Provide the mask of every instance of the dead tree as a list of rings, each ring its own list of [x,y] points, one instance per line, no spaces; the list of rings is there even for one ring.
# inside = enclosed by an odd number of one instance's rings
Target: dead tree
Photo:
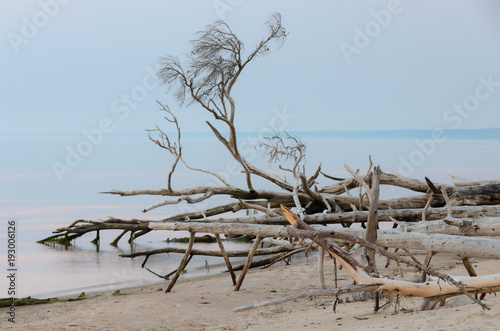
[[[179,58],[170,55],[160,59],[161,68],[158,75],[161,80],[173,93],[180,106],[197,104],[212,115],[217,122],[225,125],[229,132],[229,137],[225,137],[215,125],[208,121],[206,122],[215,135],[241,165],[245,171],[247,186],[250,192],[253,192],[251,173],[267,178],[267,174],[248,163],[241,155],[238,148],[235,123],[236,111],[236,103],[231,94],[235,84],[245,68],[257,57],[268,54],[273,43],[280,47],[286,41],[287,33],[281,23],[281,15],[277,13],[272,15],[266,23],[268,34],[248,55],[244,55],[244,45],[224,21],[218,20],[212,25],[207,26],[206,30],[197,33],[197,38],[191,41],[192,49],[184,65]],[[176,150],[168,150],[180,160],[181,155],[181,146]],[[275,181],[279,186],[286,187],[286,183]],[[175,170],[175,164],[171,172]]]

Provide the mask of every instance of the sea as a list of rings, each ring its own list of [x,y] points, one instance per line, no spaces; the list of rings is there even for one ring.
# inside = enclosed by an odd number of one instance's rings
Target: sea
[[[0,211],[3,225],[0,229],[0,246],[4,276],[0,277],[0,297],[8,297],[10,268],[16,272],[16,297],[30,297],[40,298],[76,296],[83,292],[87,293],[154,284],[164,289],[167,281],[154,274],[165,275],[176,269],[183,254],[161,254],[150,257],[145,268],[141,267],[144,257],[124,258],[119,254],[169,247],[186,247],[186,243],[166,242],[170,239],[189,236],[184,232],[153,231],[129,244],[125,235],[116,248],[109,243],[122,232],[118,230],[101,231],[100,245],[91,243],[96,234],[87,234],[77,239],[69,246],[40,244],[36,242],[52,235],[55,230],[69,225],[76,220],[104,220],[110,217],[129,219],[160,220],[176,214],[193,211],[197,208],[185,202],[166,206],[143,213],[144,209],[161,202],[176,199],[155,195],[125,196],[103,193],[115,190],[161,189],[166,187],[168,175],[174,158],[164,149],[159,148],[142,133],[116,134],[93,140],[83,135],[31,135],[25,134],[1,136]],[[293,133],[306,144],[306,160],[303,167],[308,175],[313,174],[319,165],[324,173],[335,177],[348,177],[345,164],[361,173],[366,172],[370,164],[380,165],[383,171],[419,179],[430,178],[433,182],[451,184],[452,176],[477,180],[500,180],[500,134],[477,135],[424,131],[407,134],[343,134]],[[218,174],[233,185],[244,188],[245,182],[241,170],[216,139],[208,135],[191,134],[182,139],[183,157],[191,167],[206,169]],[[290,167],[290,160],[282,160],[269,166],[263,149],[256,146],[258,134],[246,133],[240,137],[240,152],[246,159],[262,169],[283,175],[277,166]],[[180,162],[172,178],[172,187],[179,190],[190,187],[221,184],[213,176],[188,169]],[[223,272],[226,268],[222,258],[194,256],[180,279],[209,276]],[[382,187],[381,198],[386,199],[416,194],[410,191],[391,187]],[[251,243],[226,240],[224,244],[228,250],[248,249]],[[9,254],[9,222],[15,225],[15,254]],[[208,208],[230,201],[225,197],[215,197],[198,208]],[[258,178],[253,178],[255,188],[279,189],[271,184]],[[196,249],[218,250],[217,243],[195,243]],[[321,176],[317,179],[319,187],[336,184],[331,180]],[[232,259],[234,265],[246,262],[244,258]],[[241,212],[223,217],[244,216]],[[294,181],[286,172],[287,181]]]

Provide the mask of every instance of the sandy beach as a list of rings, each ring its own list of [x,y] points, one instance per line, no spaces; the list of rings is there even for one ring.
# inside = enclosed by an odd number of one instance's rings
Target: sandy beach
[[[488,295],[485,300],[492,310],[486,311],[462,295],[447,300],[446,305],[433,311],[418,311],[422,298],[401,298],[399,313],[394,314],[395,306],[393,302],[377,314],[372,313],[373,302],[351,302],[348,295],[339,296],[344,302],[337,305],[337,313],[333,312],[332,297],[321,297],[294,300],[284,303],[236,313],[231,311],[238,307],[282,297],[310,289],[320,289],[316,269],[316,261],[311,259],[307,262],[287,265],[282,264],[265,270],[259,269],[250,270],[240,291],[234,293],[229,274],[222,274],[211,277],[178,282],[171,293],[164,293],[166,286],[151,286],[121,289],[118,295],[112,291],[100,293],[87,293],[88,300],[16,307],[16,324],[7,321],[6,308],[2,308],[0,327],[4,329],[39,330],[112,330],[116,329],[131,330],[272,330],[278,328],[290,330],[312,329],[323,330],[347,330],[352,328],[378,330],[497,330],[500,323],[500,298],[494,295]],[[438,255],[433,262],[447,272],[456,275],[465,275],[465,270],[459,259],[445,255]],[[498,262],[487,260],[474,260],[473,264],[480,275],[498,272]],[[333,267],[330,260],[326,265],[326,277],[328,286],[333,287]],[[351,285],[352,279],[341,269],[339,286]],[[397,269],[381,269],[389,275]]]

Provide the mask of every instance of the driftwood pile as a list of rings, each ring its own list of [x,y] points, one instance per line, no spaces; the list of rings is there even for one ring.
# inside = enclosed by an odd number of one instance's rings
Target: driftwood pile
[[[299,188],[296,192],[278,193],[267,191],[247,191],[222,187],[217,191],[207,187],[190,190],[193,194],[225,194],[246,199],[238,202],[198,212],[175,216],[161,221],[109,219],[105,221],[77,221],[65,228],[58,229],[56,235],[46,238],[40,242],[72,240],[88,232],[96,232],[99,238],[99,231],[119,229],[123,231],[112,244],[116,244],[125,233],[130,232],[130,238],[137,238],[153,230],[190,231],[190,240],[186,249],[167,248],[121,255],[130,258],[145,256],[143,268],[151,255],[166,253],[180,253],[184,256],[167,290],[171,291],[176,281],[193,255],[219,256],[224,258],[236,291],[239,289],[255,255],[273,255],[264,262],[273,263],[296,253],[308,250],[312,244],[329,253],[348,271],[359,286],[350,288],[347,292],[360,291],[385,291],[403,295],[419,296],[425,299],[422,309],[432,309],[445,298],[462,294],[492,293],[500,289],[500,275],[477,276],[470,262],[469,258],[500,259],[500,240],[490,238],[498,236],[500,225],[500,181],[487,181],[468,186],[463,182],[459,187],[432,183],[429,179],[422,181],[384,173],[377,167],[362,178],[346,166],[354,177],[309,193]],[[422,271],[422,281],[418,283],[380,278],[372,263],[365,263],[375,260],[375,253]],[[454,277],[428,269],[432,256],[439,253],[455,254],[461,258],[471,277]],[[225,250],[220,235],[249,235],[256,238],[250,251],[229,252]],[[399,186],[423,194],[387,200],[377,199],[380,184]],[[234,210],[258,208],[268,214],[259,217],[213,218],[208,215],[225,213],[228,205]],[[210,233],[216,238],[220,251],[196,250],[194,243],[196,233]],[[181,201],[189,199],[185,192],[160,190],[156,191],[113,191],[107,193],[125,196],[145,194],[179,196]],[[247,256],[247,262],[238,280],[229,258]],[[364,265],[348,253],[356,244],[366,248],[366,257]],[[297,209],[294,200],[299,200],[301,205],[307,206],[299,218],[291,214],[287,208]],[[429,252],[422,264],[410,253],[415,250]],[[270,238],[309,238],[309,241],[282,242]],[[380,230],[377,225],[383,222],[391,222],[399,228]],[[398,249],[410,255],[412,260],[390,252],[389,248]],[[278,245],[259,249],[259,244],[264,240]],[[360,223],[366,229],[349,227],[355,223]],[[348,194],[353,190],[361,192],[357,197]],[[308,213],[324,207],[324,212]],[[314,176],[310,182],[317,181],[319,176]],[[342,293],[342,288],[330,293]],[[331,212],[327,211],[325,205],[330,205]],[[283,226],[292,223],[295,227]],[[485,308],[487,306],[473,298]],[[285,216],[277,216],[279,211]]]

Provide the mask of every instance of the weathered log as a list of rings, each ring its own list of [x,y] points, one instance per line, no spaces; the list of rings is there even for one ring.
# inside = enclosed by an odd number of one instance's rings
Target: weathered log
[[[168,189],[152,190],[144,190],[124,191],[114,190],[106,192],[99,192],[102,194],[114,194],[122,196],[153,195],[167,196],[174,197],[178,197],[201,194],[205,194],[209,193],[214,196],[217,195],[225,195],[235,199],[248,200],[266,199],[271,202],[276,202],[291,201],[292,197],[291,193],[287,192],[264,190],[246,190],[230,186],[220,186],[218,187],[206,186],[180,190],[173,190],[169,191]],[[300,193],[299,198],[304,202],[310,201],[311,199],[306,193]]]
[[[118,255],[121,257],[130,258],[135,258],[135,257],[152,255],[168,253],[177,253],[184,254],[187,250],[183,248],[171,247],[158,249],[138,252],[122,254]],[[258,249],[256,250],[255,255],[266,255],[292,251],[303,246],[302,244],[288,244],[290,245],[274,247]],[[206,250],[192,249],[191,252],[192,255],[200,255],[218,257],[223,257],[222,251],[210,250]],[[248,250],[240,250],[238,251],[225,251],[228,257],[248,257]]]
[[[264,190],[245,190],[233,187],[198,187],[190,189],[180,190],[170,190],[165,189],[159,190],[113,191],[101,193],[116,194],[123,196],[144,195],[151,195],[178,196],[199,194],[226,195],[235,199],[250,200],[264,199],[271,203],[286,203],[290,204],[293,201],[292,192],[279,192]],[[496,205],[500,204],[500,181],[492,181],[478,186],[460,187],[455,187],[445,186],[448,194],[453,204],[463,204],[490,205]],[[417,196],[398,198],[380,201],[380,209],[411,209],[424,208],[428,200],[428,195]],[[354,197],[329,194],[323,193],[324,198],[334,201],[344,210],[351,210],[351,205],[359,203],[359,199]],[[441,207],[445,205],[445,201],[442,195],[433,195],[431,203],[431,207]],[[302,204],[305,205],[314,200],[306,194],[299,192],[298,196]],[[369,201],[363,201],[363,206],[368,209]]]
[[[377,285],[352,285],[346,287],[331,289],[313,290],[309,290],[285,297],[276,299],[247,306],[239,307],[233,310],[233,312],[239,312],[281,303],[302,298],[307,298],[319,296],[334,296],[342,294],[352,293],[357,292],[371,292],[377,290],[379,286]]]
[[[141,230],[145,230],[149,231],[148,227],[149,221],[129,220],[122,220],[111,218],[105,221],[77,220],[67,227],[61,228],[54,231],[55,235],[39,240],[38,243],[47,243],[47,242],[63,240],[70,241],[75,239],[89,232],[104,230],[124,230],[133,232]]]
[[[480,216],[475,218],[452,218],[448,217],[442,220],[410,223],[404,223],[398,222],[402,230],[406,232],[413,232],[435,234],[442,234],[462,236],[488,236],[492,237],[496,236],[500,236],[500,217],[490,217]]]
[[[86,233],[101,230],[123,230],[122,234],[117,237],[111,244],[116,244],[123,234],[129,231],[143,231],[133,237],[135,238],[146,233],[147,225],[151,223],[185,221],[185,217],[196,219],[204,218],[205,216],[216,215],[220,213],[220,207],[208,209],[204,212],[195,212],[178,215],[160,221],[146,220],[126,220],[113,218],[103,221],[77,220],[70,226],[53,231],[58,234],[37,241],[40,243],[44,243],[52,241],[60,241],[66,244]],[[356,211],[354,212],[349,212],[326,214],[305,215],[305,221],[309,224],[329,224],[367,222],[368,211]],[[235,218],[226,218],[204,219],[203,223],[226,223],[274,225],[287,225],[287,221],[282,216],[276,217],[263,216],[256,218],[245,217]],[[401,210],[378,210],[378,222],[384,222],[391,221],[391,216],[401,222],[412,222],[421,221],[422,209],[405,209]],[[453,217],[473,217],[478,215],[491,216],[500,216],[500,206],[496,205],[492,206],[463,206],[453,207]],[[431,208],[426,213],[426,220],[439,220],[444,219],[447,215],[447,209],[444,207],[440,208]],[[229,210],[239,204],[233,203],[226,206]]]
[[[500,182],[496,181],[477,186],[463,187],[446,187],[447,194],[449,195],[452,205],[496,205],[500,204]],[[384,200],[380,200],[379,205],[380,209],[413,209],[424,208],[429,200],[429,195],[422,195]],[[350,210],[349,206],[346,209],[346,204],[357,203],[358,199],[353,197],[339,196],[331,196],[324,194],[326,198],[334,199],[344,210]],[[432,195],[431,205],[433,208],[446,206],[446,202],[443,195]],[[365,200],[363,203],[364,208],[369,208],[369,202]]]
[[[404,248],[454,254],[462,257],[476,257],[490,259],[500,259],[500,240],[436,234],[408,233],[395,230],[378,230],[377,244],[383,247],[400,248]],[[178,222],[174,223],[162,223],[150,224],[149,227],[154,230],[189,231],[225,234],[234,235],[249,235],[265,237],[280,237],[287,238],[289,234],[286,227],[278,226],[247,224],[226,224],[191,222]],[[360,237],[364,237],[365,230],[361,229],[343,228],[336,228],[314,227],[314,230],[324,237],[332,236],[336,233]]]
[[[487,216],[500,216],[500,182],[495,181],[472,187],[446,187],[446,191],[454,204],[473,203],[492,206],[466,207],[457,207],[453,209],[454,217],[473,216],[483,213]],[[178,191],[160,190],[145,190],[125,192],[119,191],[107,192],[112,194],[129,195],[152,194],[178,196],[185,194],[225,194],[238,199],[265,199],[268,201],[255,201],[251,204],[258,204],[267,207],[268,203],[273,209],[280,204],[293,205],[293,198],[290,192],[256,191],[248,191],[231,187],[200,187],[196,188]],[[66,243],[79,237],[88,232],[117,229],[131,231],[144,230],[150,221],[110,219],[100,222],[94,221],[78,220],[69,226],[55,230],[56,235],[51,236],[39,241],[41,243],[60,240]],[[390,217],[394,217],[401,221],[415,221],[421,219],[421,212],[429,200],[428,194],[414,197],[408,197],[379,201],[379,207],[386,210],[379,210],[379,222],[388,221]],[[307,222],[311,224],[320,224],[354,222],[365,222],[368,217],[368,212],[354,212],[348,213],[311,215],[306,217]],[[235,202],[201,211],[172,216],[166,220],[171,221],[189,219],[198,219],[216,215],[230,211],[235,211],[241,208],[239,202]],[[351,205],[358,204],[358,198],[346,196],[340,196],[323,193],[322,197],[331,201],[335,201],[343,210],[351,210]],[[404,182],[403,186],[411,187],[415,190],[423,190],[424,182],[401,178],[395,178],[400,181]],[[426,219],[433,220],[446,217],[444,209],[430,209],[426,214]],[[286,224],[282,217],[245,220],[256,223],[265,223]],[[305,193],[297,193],[302,205],[313,202],[320,208],[325,208]],[[441,207],[445,205],[444,196],[433,194],[430,204],[434,207]],[[391,177],[394,181],[394,175],[385,174],[385,178]],[[364,206],[368,208],[368,201],[363,201]]]
[[[368,211],[355,211],[349,212],[306,215],[305,218],[306,223],[313,225],[353,223],[367,222],[368,216]],[[289,223],[282,217],[261,216],[259,217],[216,218],[204,219],[203,223],[244,223],[266,225],[286,225]],[[421,220],[423,209],[393,209],[389,210],[378,210],[378,222],[392,222],[391,217],[395,218],[399,221],[404,222],[417,222]],[[500,216],[500,205],[494,205],[492,206],[458,206],[452,207],[453,212],[453,216],[457,218],[474,217],[478,215],[491,216]],[[447,208],[445,207],[427,209],[426,220],[440,220],[447,217]],[[182,221],[185,219],[177,219],[169,218],[158,222],[167,222]],[[156,222],[154,221],[143,221],[146,222]]]

